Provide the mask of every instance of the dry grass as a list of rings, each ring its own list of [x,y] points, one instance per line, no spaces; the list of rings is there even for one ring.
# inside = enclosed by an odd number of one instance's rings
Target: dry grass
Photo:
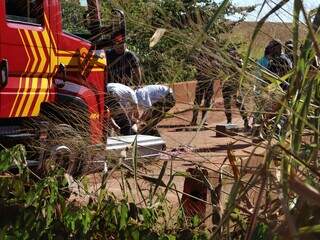
[[[263,25],[253,46],[252,53],[252,57],[257,58],[261,57],[263,55],[264,49],[268,42],[272,39],[279,39],[284,42],[292,37],[292,24],[288,23],[284,24],[285,23],[268,22]],[[231,42],[240,42],[245,43],[241,50],[242,52],[246,51],[254,30],[257,24],[256,22],[242,22],[234,28],[232,34],[228,37]],[[300,40],[305,39],[307,34],[307,30],[304,25],[300,25],[300,29],[299,33],[300,37]]]

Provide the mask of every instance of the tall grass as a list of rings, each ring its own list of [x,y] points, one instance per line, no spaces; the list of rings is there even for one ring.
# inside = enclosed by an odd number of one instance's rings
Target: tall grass
[[[177,154],[173,151],[162,152],[168,159],[151,164],[141,163],[137,156],[137,141],[132,146],[133,162],[126,162],[124,158],[117,159],[111,171],[98,177],[98,183],[93,187],[94,177],[75,180],[78,187],[83,190],[81,195],[68,186],[63,169],[59,169],[37,182],[32,178],[33,174],[30,170],[25,168],[25,160],[19,148],[1,153],[0,176],[0,205],[13,211],[15,217],[1,222],[0,236],[32,238],[57,238],[129,239],[319,239],[320,219],[319,153],[320,109],[320,72],[314,65],[314,56],[320,56],[319,45],[320,5],[314,16],[307,16],[302,0],[295,0],[294,4],[292,36],[294,47],[295,66],[291,73],[281,78],[265,72],[260,74],[255,63],[250,59],[256,37],[270,14],[274,13],[289,1],[282,1],[259,22],[251,38],[245,59],[246,65],[241,69],[233,63],[226,51],[229,43],[218,36],[213,37],[208,34],[210,28],[219,28],[219,17],[228,1],[224,1],[208,22],[192,23],[188,29],[180,29],[172,26],[170,15],[158,20],[166,27],[166,32],[158,44],[174,39],[174,44],[168,44],[165,51],[171,53],[179,52],[182,63],[191,60],[179,51],[182,49],[196,59],[198,64],[205,66],[204,71],[210,79],[228,80],[231,74],[235,74],[235,81],[241,81],[241,91],[245,96],[245,102],[253,113],[257,112],[265,116],[265,128],[268,133],[265,141],[253,145],[253,150],[244,158],[235,154],[230,144],[224,162],[217,167],[207,154],[192,152],[191,159],[185,153]],[[187,196],[205,204],[209,210],[203,219],[198,216],[188,217],[183,208],[181,183],[185,178],[204,183],[211,197],[206,200],[191,195]],[[156,12],[152,4],[146,5],[139,11],[130,12],[128,8],[135,5],[136,1],[121,1],[114,4],[127,10],[127,18],[130,23],[146,30],[145,41],[149,41],[156,27],[150,24],[150,17],[145,15]],[[258,110],[252,100],[252,86],[267,79],[272,83],[264,87],[258,101],[264,104]],[[157,73],[174,82],[180,73],[170,66],[162,65]],[[178,161],[200,170],[199,176],[192,176],[183,169],[176,168]],[[300,25],[298,16],[301,12],[304,17],[308,34],[304,40],[300,35]],[[8,181],[7,176],[12,176],[8,169],[13,162],[19,167],[20,175]],[[284,92],[279,86],[284,81],[290,83],[288,91]],[[205,61],[197,55],[199,51],[208,58],[215,61]],[[113,186],[120,186],[117,193],[111,192]],[[242,140],[251,143],[251,136],[246,136]],[[182,116],[172,114],[181,120],[190,121]],[[213,182],[210,174],[215,174],[218,180]],[[164,54],[153,49],[154,54]],[[277,131],[280,123],[283,131]],[[286,119],[285,124],[281,123],[282,117]],[[256,154],[257,148],[261,149],[260,154]],[[271,114],[274,121],[268,121]],[[184,151],[190,151],[186,145]],[[202,129],[199,125],[197,133]],[[197,158],[202,161],[196,161],[192,159]],[[72,201],[70,194],[75,196]],[[208,177],[204,170],[209,172]]]
[[[315,55],[319,55],[319,20],[320,10],[314,11],[314,16],[308,16],[302,1],[295,0],[294,3],[293,22],[286,40],[292,38],[294,43],[294,56],[295,60],[294,69],[288,74],[281,78],[267,73],[257,74],[256,65],[250,59],[256,39],[269,16],[285,6],[288,1],[281,1],[266,15],[258,23],[252,35],[245,59],[246,64],[242,70],[235,67],[231,60],[226,53],[226,47],[218,36],[214,40],[208,37],[203,31],[209,25],[203,24],[203,28],[197,26],[189,35],[167,25],[166,37],[182,39],[166,51],[170,51],[183,46],[189,54],[194,50],[201,49],[202,53],[217,61],[205,70],[209,78],[224,80],[230,73],[230,69],[239,73],[242,77],[242,90],[248,97],[245,103],[250,104],[249,100],[252,93],[251,86],[267,79],[272,83],[263,88],[259,100],[264,104],[259,111],[252,102],[251,110],[267,116],[273,116],[273,122],[266,117],[265,126],[268,130],[268,139],[258,146],[264,148],[264,152],[256,167],[255,172],[248,173],[247,169],[251,161],[255,160],[254,154],[250,155],[245,163],[240,166],[234,163],[230,163],[234,171],[229,170],[225,178],[232,176],[233,184],[229,192],[221,219],[215,223],[217,227],[211,233],[213,238],[219,234],[222,239],[270,239],[274,237],[282,239],[288,237],[292,239],[315,239],[319,238],[317,229],[319,222],[317,200],[320,196],[319,177],[319,93],[320,77],[319,70],[314,64]],[[290,84],[288,91],[284,92],[279,86],[284,80]],[[229,153],[228,160],[236,163],[240,158]],[[129,15],[128,20],[139,25],[139,20]],[[203,58],[199,58],[197,64],[208,66],[208,62],[203,62]],[[200,38],[207,39],[207,45],[201,47]],[[299,15],[303,16],[304,23],[300,22]],[[301,33],[301,25],[307,33]],[[282,131],[278,130],[278,124],[282,125]],[[285,124],[280,122],[285,118]],[[274,35],[267,38],[279,37]],[[206,164],[205,168],[211,169]],[[239,171],[236,178],[235,172]]]

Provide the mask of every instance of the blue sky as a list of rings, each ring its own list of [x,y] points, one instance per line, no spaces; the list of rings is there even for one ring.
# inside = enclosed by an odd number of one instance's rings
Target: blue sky
[[[246,20],[249,21],[256,21],[263,2],[265,1],[263,0],[232,0],[233,3],[237,6],[248,6],[252,5],[259,4],[259,5],[254,12],[250,13]],[[286,22],[291,22],[292,18],[291,15],[293,11],[293,0],[290,0],[285,6],[283,10],[278,11],[278,16],[274,14],[270,17],[269,21],[281,21],[281,19]],[[281,1],[279,0],[266,0],[267,2],[262,10],[262,11],[258,19],[259,19],[263,16],[273,7],[278,3]],[[308,10],[313,9],[319,6],[320,5],[320,1],[318,0],[304,0],[303,3],[306,9]]]

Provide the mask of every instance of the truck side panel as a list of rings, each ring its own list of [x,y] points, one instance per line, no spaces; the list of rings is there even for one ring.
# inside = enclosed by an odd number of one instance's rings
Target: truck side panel
[[[0,59],[8,59],[9,69],[8,85],[0,89],[0,119],[5,120],[9,118],[26,119],[39,116],[43,106],[50,104],[59,106],[58,94],[74,96],[82,99],[87,106],[86,111],[82,113],[89,125],[88,132],[92,143],[99,143],[103,141],[103,136],[105,77],[106,56],[103,50],[97,51],[90,41],[63,32],[62,25],[61,2],[57,0],[33,0],[31,1],[12,0],[8,1],[0,1],[0,27],[1,31],[0,46]]]
[[[52,66],[56,65],[56,60],[50,56],[54,51],[52,43],[52,34],[48,22],[48,18],[50,14],[50,9],[48,4],[48,0],[44,0],[37,11],[39,15],[39,23],[32,22],[33,18],[27,19],[23,14],[24,6],[15,6],[22,8],[16,12],[13,8],[14,1],[0,1],[0,25],[2,38],[0,39],[1,59],[7,59],[9,66],[9,77],[7,86],[0,90],[0,101],[1,105],[0,112],[0,118],[29,117],[38,116],[43,102],[50,102],[49,96],[54,90],[52,80],[54,67]]]

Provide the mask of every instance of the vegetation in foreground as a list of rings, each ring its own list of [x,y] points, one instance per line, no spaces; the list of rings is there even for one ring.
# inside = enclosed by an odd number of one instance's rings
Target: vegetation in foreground
[[[143,207],[133,202],[129,202],[127,198],[117,199],[112,194],[108,193],[105,186],[101,186],[100,191],[96,194],[89,194],[88,181],[86,177],[70,184],[74,180],[61,168],[53,169],[46,177],[40,177],[26,167],[25,150],[20,144],[12,149],[0,151],[0,211],[1,215],[0,226],[0,239],[134,239],[208,239],[208,234],[199,228],[199,220],[196,216],[190,221],[190,225],[185,224],[181,210],[174,220],[166,220],[166,200],[160,201],[155,204],[150,203]],[[17,166],[18,174],[12,174],[10,170],[13,165]],[[107,178],[106,174],[103,179]]]
[[[271,93],[277,95],[273,100],[276,107],[272,112],[274,118],[266,123],[266,140],[258,146],[266,148],[260,165],[250,175],[233,165],[233,184],[220,219],[209,227],[202,227],[202,220],[196,216],[191,219],[186,219],[181,207],[174,218],[168,218],[168,204],[163,194],[156,192],[160,187],[165,189],[172,187],[170,181],[167,186],[160,184],[163,176],[147,179],[154,185],[150,190],[150,197],[140,204],[129,202],[127,198],[119,200],[107,192],[105,186],[108,176],[104,174],[100,190],[95,194],[86,194],[89,187],[85,178],[78,184],[83,191],[83,195],[88,197],[85,204],[80,201],[72,201],[72,195],[77,195],[69,191],[68,177],[62,169],[56,169],[47,176],[39,179],[25,166],[24,149],[19,146],[13,149],[1,152],[0,173],[0,208],[3,213],[1,220],[0,236],[4,239],[26,239],[30,238],[49,239],[65,238],[118,239],[289,239],[319,239],[320,220],[319,216],[320,190],[319,182],[320,108],[320,72],[314,65],[315,55],[320,56],[319,38],[320,8],[307,15],[301,1],[295,0],[294,18],[291,38],[294,43],[295,69],[287,75],[281,78],[274,76],[267,76],[271,84],[263,89],[269,99]],[[158,45],[152,50],[159,55],[164,48],[167,53],[180,53],[178,46],[185,46],[190,51],[197,48],[199,43],[197,36],[209,39],[210,35],[202,31],[207,24],[196,24],[183,30],[166,27],[168,34],[158,43],[166,45],[162,48]],[[243,90],[252,83],[252,69],[255,65],[248,62],[252,45],[249,45],[245,66],[241,69]],[[212,45],[207,50],[207,54],[222,58],[227,67],[231,60],[226,57],[220,41],[212,41]],[[144,8],[144,3],[130,5],[130,0],[126,7],[135,6],[144,12],[127,11],[131,22],[137,26],[142,13],[146,13],[149,8]],[[308,33],[305,41],[299,44],[299,12],[305,17]],[[164,64],[156,67],[161,75],[174,77],[171,67]],[[268,15],[257,24],[252,39],[252,44],[256,36]],[[214,24],[208,27],[220,26],[220,20],[214,13],[210,18]],[[19,175],[13,175],[8,171],[12,163],[18,167]],[[287,92],[282,91],[279,86],[282,81],[287,81],[290,85]],[[249,191],[256,191],[257,197],[254,202],[246,196]],[[286,116],[286,123],[281,132],[278,127],[282,116]],[[129,172],[137,179],[142,177],[135,167]],[[215,13],[225,11],[228,1],[224,1]],[[229,153],[228,157],[230,162],[235,162],[240,158]],[[276,11],[288,1],[282,1],[270,13]],[[161,26],[161,22],[150,28],[150,32]],[[122,180],[126,184],[125,174],[129,169],[123,171]],[[213,211],[217,211],[216,204],[212,203]],[[269,103],[261,94],[262,102]],[[166,40],[172,42],[176,44],[168,45]],[[178,80],[181,74],[172,80]],[[185,58],[179,54],[180,60]],[[137,165],[134,158],[133,166]]]

